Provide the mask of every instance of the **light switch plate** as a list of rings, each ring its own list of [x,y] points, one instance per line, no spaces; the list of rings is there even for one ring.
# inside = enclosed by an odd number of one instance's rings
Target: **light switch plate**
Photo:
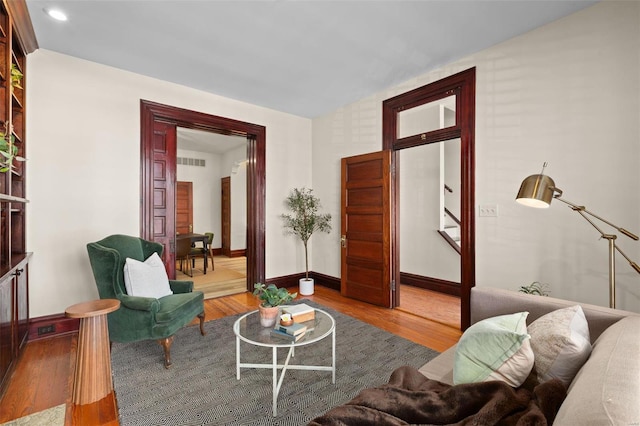
[[[479,216],[482,217],[497,217],[498,215],[498,208],[497,204],[485,204],[479,206]]]

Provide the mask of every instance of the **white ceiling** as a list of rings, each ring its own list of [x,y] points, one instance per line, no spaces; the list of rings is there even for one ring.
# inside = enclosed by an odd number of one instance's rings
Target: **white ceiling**
[[[341,1],[93,0],[26,0],[40,47],[277,110],[305,117],[316,117],[455,60],[533,29],[595,3],[584,0],[519,0]],[[59,8],[68,14],[68,22],[56,22],[42,12],[44,8]]]

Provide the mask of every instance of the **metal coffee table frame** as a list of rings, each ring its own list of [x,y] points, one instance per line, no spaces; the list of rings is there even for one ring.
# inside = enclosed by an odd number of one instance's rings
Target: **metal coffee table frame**
[[[236,337],[236,366],[237,380],[240,380],[240,372],[242,368],[272,369],[273,407],[273,417],[277,416],[277,399],[287,370],[299,370],[332,371],[332,383],[335,384],[335,321],[331,315],[321,309],[315,309],[316,315],[315,322],[316,328],[300,340],[296,342],[285,342],[280,338],[271,336],[269,328],[265,328],[260,325],[257,311],[249,312],[238,319],[233,326],[233,330]],[[316,343],[330,335],[332,339],[332,357],[330,366],[290,364],[291,358],[295,357],[295,348]],[[241,340],[253,345],[272,348],[272,363],[266,364],[242,363],[241,358],[240,344]],[[278,348],[290,348],[284,364],[278,364]],[[253,336],[248,336],[247,327],[251,327],[251,331],[268,331],[261,333],[259,340]],[[282,371],[278,379],[278,370]],[[250,319],[252,324],[246,324]],[[330,325],[324,324],[325,320]],[[318,330],[317,335],[314,333]],[[310,321],[308,323],[315,324]]]

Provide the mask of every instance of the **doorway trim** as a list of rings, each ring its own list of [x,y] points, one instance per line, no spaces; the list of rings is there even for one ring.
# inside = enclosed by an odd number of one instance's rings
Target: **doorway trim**
[[[176,126],[212,132],[222,134],[246,137],[247,143],[247,291],[253,291],[253,283],[265,281],[265,208],[266,180],[265,176],[266,164],[266,127],[259,125],[157,103],[141,99],[141,228],[140,232],[143,239],[153,240],[153,191],[152,172],[153,164],[152,151],[154,122],[170,123]],[[173,152],[174,157],[178,154]]]
[[[464,330],[470,326],[470,292],[475,283],[475,164],[474,155],[475,133],[475,67],[474,67],[383,101],[383,150],[392,150],[392,172],[391,176],[392,208],[391,238],[392,244],[392,273],[395,281],[400,283],[399,256],[399,181],[398,177],[399,157],[397,151],[406,148],[444,141],[457,138],[461,139],[461,282],[460,290],[461,304],[461,329]],[[449,127],[401,138],[397,136],[398,122],[398,115],[402,111],[447,97],[456,94],[456,125]],[[399,305],[399,298],[397,290],[393,295],[395,307]]]

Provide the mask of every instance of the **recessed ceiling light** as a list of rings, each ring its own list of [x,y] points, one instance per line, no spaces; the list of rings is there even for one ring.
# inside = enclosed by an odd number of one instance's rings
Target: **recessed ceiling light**
[[[47,14],[47,15],[56,20],[61,21],[67,21],[67,17],[65,13],[57,9],[52,9],[46,8],[42,10]]]

